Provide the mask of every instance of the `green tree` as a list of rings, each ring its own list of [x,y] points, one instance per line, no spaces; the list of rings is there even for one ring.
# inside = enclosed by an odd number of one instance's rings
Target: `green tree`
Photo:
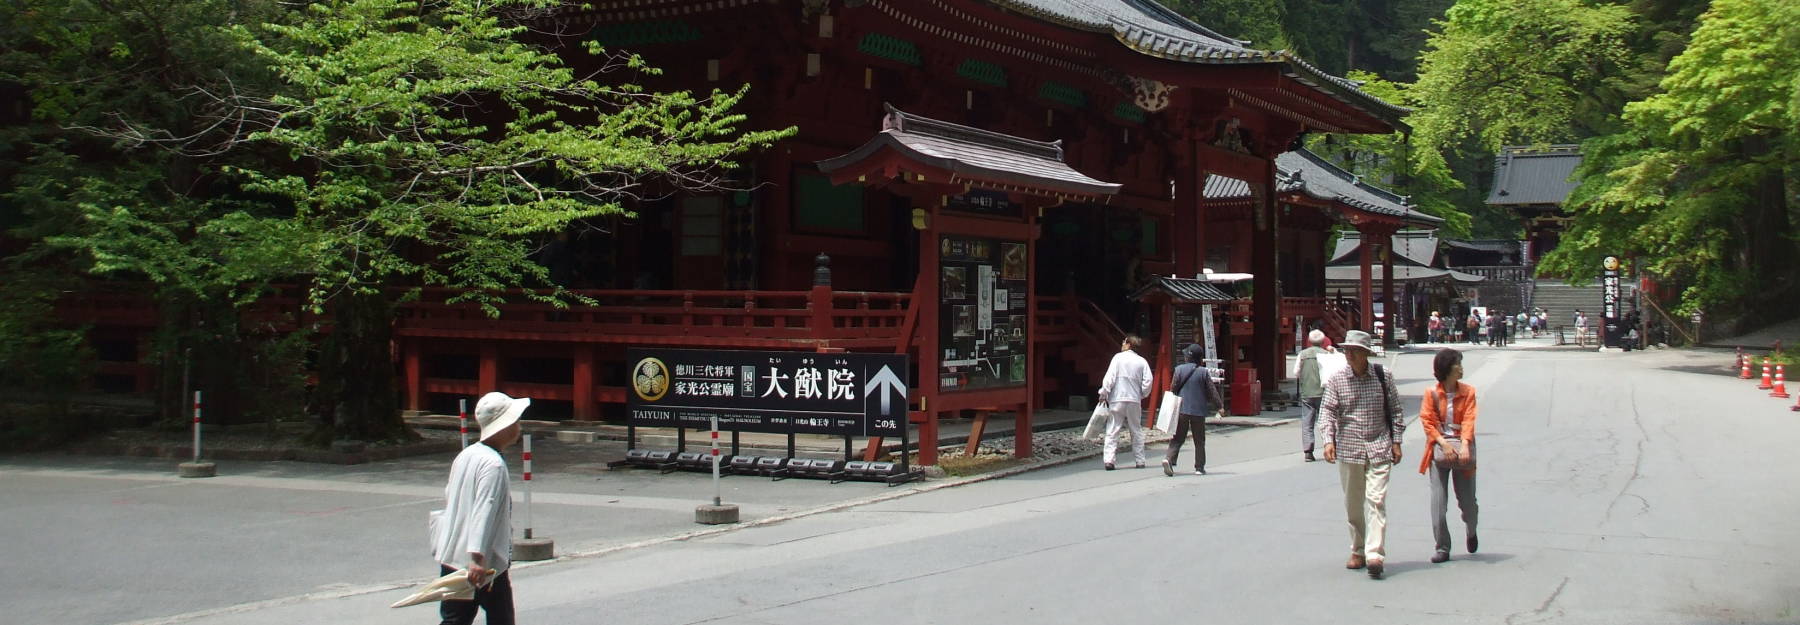
[[[1449,235],[1470,236],[1471,216],[1457,207],[1466,195],[1464,186],[1441,159],[1419,159],[1411,157],[1413,151],[1406,133],[1396,132],[1384,135],[1360,134],[1324,134],[1308,137],[1306,146],[1314,152],[1323,155],[1361,177],[1378,183],[1410,198],[1413,205],[1422,212],[1444,218],[1443,230]],[[1405,85],[1387,81],[1367,72],[1351,72],[1348,77],[1361,83],[1361,89],[1386,101],[1404,105],[1414,105]]]
[[[1797,294],[1792,197],[1800,183],[1800,54],[1800,5],[1776,0],[1716,0],[1702,17],[1689,45],[1671,63],[1657,93],[1625,106],[1623,131],[1587,142],[1583,149],[1592,154],[1579,174],[1583,181],[1571,204],[1576,218],[1568,235],[1544,264],[1549,270],[1590,277],[1604,254],[1638,257],[1641,268],[1683,289],[1682,310],[1705,310],[1751,322],[1768,321],[1787,314]]]
[[[90,255],[94,271],[131,273],[225,287],[236,302],[254,301],[274,282],[298,281],[312,310],[330,313],[330,333],[319,357],[322,402],[330,437],[375,440],[403,437],[388,349],[396,287],[444,286],[462,290],[457,300],[477,302],[490,311],[514,288],[527,287],[522,296],[554,303],[571,299],[531,257],[534,238],[584,219],[623,212],[620,202],[653,182],[688,188],[716,188],[725,183],[734,158],[792,132],[739,130],[743,116],[730,111],[746,92],[658,93],[639,88],[632,80],[657,73],[634,56],[609,53],[596,46],[560,52],[532,42],[526,25],[557,5],[553,0],[341,0],[300,5],[275,19],[225,28],[235,50],[246,52],[275,77],[266,93],[221,80],[189,93],[206,111],[203,136],[170,132],[150,121],[128,118],[106,128],[107,135],[160,145],[181,154],[253,154],[206,173],[233,192],[233,201],[186,207],[177,202],[151,209],[103,200],[82,204],[82,231],[52,240]],[[212,245],[192,246],[173,223]]]
[[[1409,117],[1422,158],[1437,159],[1468,144],[1489,156],[1505,145],[1566,142],[1599,134],[1616,110],[1594,100],[1591,89],[1604,76],[1615,75],[1629,56],[1625,38],[1632,32],[1633,16],[1626,8],[1577,0],[1462,0],[1449,10],[1438,31],[1429,38],[1412,94],[1423,108]]]

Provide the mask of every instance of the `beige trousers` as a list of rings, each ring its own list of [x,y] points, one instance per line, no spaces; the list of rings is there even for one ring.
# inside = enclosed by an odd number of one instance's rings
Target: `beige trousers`
[[[1350,462],[1340,460],[1338,463],[1352,545],[1351,553],[1372,560],[1383,560],[1385,556],[1384,542],[1385,532],[1385,499],[1389,478],[1393,463],[1388,461]]]

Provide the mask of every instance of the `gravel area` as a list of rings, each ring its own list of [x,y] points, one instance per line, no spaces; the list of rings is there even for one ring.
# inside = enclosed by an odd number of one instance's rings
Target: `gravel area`
[[[1099,454],[1102,448],[1102,439],[1081,439],[1081,429],[1068,429],[1033,433],[1033,462],[1046,462],[1064,459],[1086,457]],[[1002,458],[1011,456],[1015,445],[1014,437],[1009,436],[980,442],[976,456]],[[1152,428],[1144,428],[1146,445],[1167,441],[1170,436]],[[1130,433],[1122,429],[1118,436],[1120,449],[1130,451]],[[964,446],[941,447],[940,454],[947,456],[960,456],[964,451]]]

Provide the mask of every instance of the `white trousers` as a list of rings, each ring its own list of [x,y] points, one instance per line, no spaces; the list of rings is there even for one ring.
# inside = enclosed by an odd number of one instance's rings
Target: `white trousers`
[[[1385,533],[1385,498],[1388,488],[1389,476],[1394,463],[1388,461],[1350,462],[1339,460],[1338,464],[1344,496],[1347,519],[1352,543],[1350,552],[1354,555],[1363,556],[1372,561],[1385,559],[1384,541]]]
[[[1145,461],[1144,446],[1144,437],[1141,429],[1142,411],[1140,402],[1121,402],[1109,403],[1110,411],[1103,446],[1103,461],[1108,464],[1114,463],[1118,444],[1117,435],[1122,425],[1128,426],[1130,431],[1135,462],[1142,465]]]

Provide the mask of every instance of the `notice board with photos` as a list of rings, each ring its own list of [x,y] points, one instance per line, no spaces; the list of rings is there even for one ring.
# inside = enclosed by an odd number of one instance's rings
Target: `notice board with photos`
[[[940,391],[955,391],[1024,386],[1029,376],[1026,343],[1029,332],[1027,276],[1029,264],[1026,242],[976,237],[947,235],[940,237],[939,317],[941,357],[938,374]]]

